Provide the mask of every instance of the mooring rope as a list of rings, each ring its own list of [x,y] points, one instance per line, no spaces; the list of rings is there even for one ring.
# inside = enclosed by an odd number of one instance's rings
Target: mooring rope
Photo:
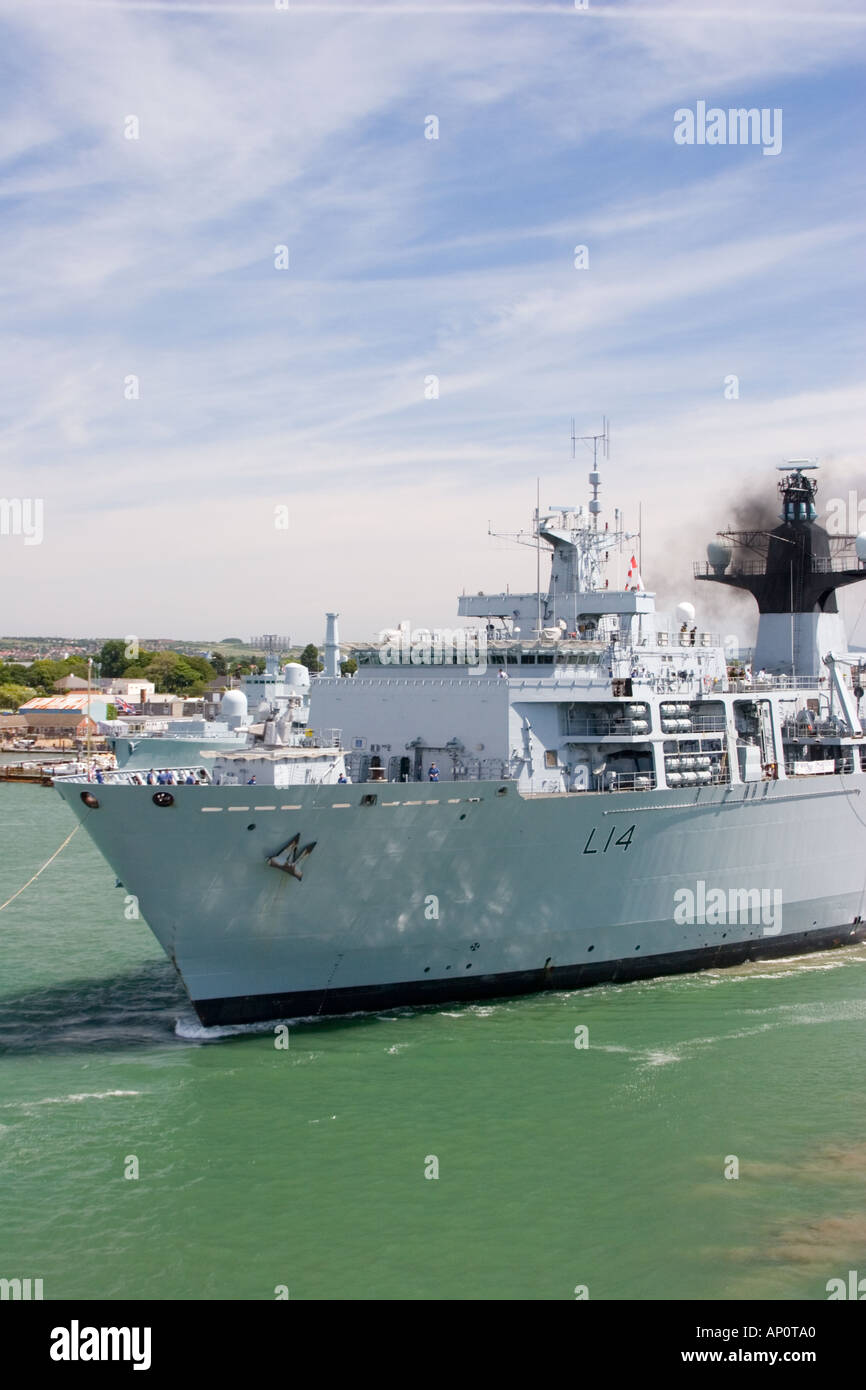
[[[0,913],[7,907],[33,883],[62,851],[71,840],[81,825],[77,824],[72,831],[58,848],[27,882],[22,887],[0,906]]]

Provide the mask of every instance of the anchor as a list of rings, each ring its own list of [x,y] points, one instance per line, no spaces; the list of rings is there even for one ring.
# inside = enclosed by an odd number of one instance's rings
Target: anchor
[[[315,847],[317,842],[312,842],[299,850],[300,835],[298,832],[288,843],[285,847],[267,859],[267,864],[281,870],[295,877],[298,881],[302,881],[302,872],[298,866],[311,854]]]

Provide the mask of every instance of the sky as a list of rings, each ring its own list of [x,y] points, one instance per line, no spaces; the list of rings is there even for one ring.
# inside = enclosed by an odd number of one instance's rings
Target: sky
[[[0,1],[0,498],[42,503],[42,541],[28,545],[11,518],[0,536],[0,633],[204,638],[273,632],[321,642],[326,610],[339,611],[342,638],[359,641],[404,619],[419,627],[456,625],[457,593],[535,588],[533,552],[487,534],[529,527],[539,477],[542,506],[587,501],[590,452],[569,438],[612,426],[601,495],[608,521],[617,505],[634,531],[641,506],[643,578],[662,606],[688,598],[715,627],[749,634],[752,601],[693,583],[692,564],[746,496],[775,491],[778,465],[795,456],[821,462],[819,504],[852,492],[866,526],[864,346],[864,60],[866,12],[858,0],[805,3],[513,3],[133,3],[129,0]],[[781,144],[677,143],[677,113],[701,104],[773,111]],[[854,639],[866,645],[866,598],[857,585],[843,597]]]

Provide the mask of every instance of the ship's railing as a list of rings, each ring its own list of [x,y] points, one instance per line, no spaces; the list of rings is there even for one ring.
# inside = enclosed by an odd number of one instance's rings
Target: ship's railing
[[[567,640],[538,643],[489,644],[477,659],[468,661],[464,658],[452,661],[421,660],[413,661],[384,661],[369,659],[356,650],[355,655],[359,663],[359,672],[352,679],[370,680],[380,678],[370,676],[371,669],[412,676],[425,671],[436,673],[467,669],[483,674],[502,666],[539,666],[567,665],[592,668],[604,661],[606,646],[588,645],[583,650],[582,643]],[[439,679],[452,680],[462,677],[443,674]]]
[[[565,737],[594,738],[621,737],[645,739],[651,731],[649,713],[646,718],[608,718],[601,716],[582,718],[566,715],[564,731]],[[693,716],[683,718],[661,715],[661,731],[667,736],[673,737],[677,736],[688,737],[697,734],[723,733],[726,727],[724,716]],[[668,728],[667,725],[688,726]]]
[[[666,778],[669,788],[673,790],[690,789],[697,787],[715,785],[728,785],[730,781],[727,771],[718,765],[707,769],[691,769],[680,771],[672,769],[666,769]]]
[[[657,634],[657,642],[659,646],[666,647],[692,648],[697,647],[719,647],[723,645],[720,634],[704,631],[692,631],[688,629],[684,631],[676,631],[669,635],[661,633]]]
[[[758,675],[751,680],[732,680],[728,682],[728,692],[753,694],[775,689],[790,689],[816,691],[827,688],[828,676],[793,676],[785,675],[763,676]]]
[[[702,678],[697,672],[682,679],[666,675],[660,676],[651,672],[639,672],[634,674],[617,675],[616,679],[631,679],[633,695],[627,698],[641,699],[647,693],[705,700],[726,692],[731,688],[719,678],[713,679],[710,687],[706,688]],[[509,677],[509,688],[512,692],[523,690],[562,690],[566,682],[560,677],[552,679],[530,679]],[[597,692],[606,698],[611,692],[611,678],[606,671],[593,681],[579,680],[574,684],[598,697]],[[564,672],[566,668],[556,668],[558,672]]]
[[[209,771],[199,766],[186,768],[173,768],[168,771],[169,781],[147,783],[148,772],[140,769],[117,769],[101,770],[101,780],[95,768],[89,772],[57,773],[53,775],[53,781],[84,783],[94,786],[103,785],[122,785],[155,787],[185,785],[209,785],[211,781]],[[160,769],[156,769],[155,776],[159,775]],[[192,778],[192,783],[187,782],[188,777]]]
[[[655,677],[633,681],[633,686],[649,686],[662,696],[680,695],[695,698],[701,697],[707,698],[724,692],[727,687],[720,678],[713,679],[709,690],[705,688],[700,677],[696,674],[685,679],[680,679],[668,676]]]
[[[647,792],[655,788],[657,784],[654,773],[621,773],[609,772],[593,776],[590,786],[566,788],[560,779],[544,779],[539,783],[534,784],[532,790],[520,793],[523,798],[582,795],[590,793]]]
[[[342,748],[342,729],[324,729],[315,730],[307,730],[306,735],[299,746],[314,748]]]
[[[824,741],[838,742],[840,738],[847,736],[847,730],[838,721],[814,721],[811,726],[804,722],[799,722],[795,719],[786,719],[781,722],[783,739],[805,743],[814,743]]]
[[[581,719],[574,717],[566,717],[564,732],[566,736],[598,738],[611,737],[627,737],[646,738],[650,728],[649,718],[607,718],[602,716]]]
[[[650,772],[626,773],[608,773],[595,775],[590,786],[569,788],[567,795],[605,792],[643,792],[656,789],[659,784],[655,774]],[[711,768],[681,773],[671,772],[666,774],[669,790],[694,790],[702,787],[730,785],[730,778],[726,768],[717,764]],[[560,789],[559,784],[542,782],[541,788],[523,795],[549,795],[552,791]]]
[[[725,721],[724,716],[692,715],[686,717],[668,716],[661,714],[661,730],[667,736],[672,737],[679,736],[688,737],[693,734],[721,733],[725,731]],[[677,727],[668,727],[672,725]]]
[[[693,562],[693,572],[695,577],[711,577],[718,578],[762,576],[767,575],[767,560],[753,560],[735,561],[728,569],[717,575],[716,569],[707,561]],[[851,572],[864,567],[852,553],[849,557],[812,557],[808,572],[823,574]]]
[[[625,773],[623,772],[608,771],[595,775],[595,790],[612,792],[621,791],[635,792],[653,790],[657,785],[655,773],[650,771]]]
[[[455,769],[449,764],[444,766],[439,765],[439,783],[482,781],[500,781],[515,780],[516,773],[508,762],[490,759],[481,764],[470,766],[461,765]],[[377,771],[386,772],[384,768],[379,769],[369,768],[364,776],[356,777],[352,779],[355,784],[409,785],[436,784],[431,782],[427,774],[428,760],[425,759],[422,775],[418,777],[381,776],[370,775]]]

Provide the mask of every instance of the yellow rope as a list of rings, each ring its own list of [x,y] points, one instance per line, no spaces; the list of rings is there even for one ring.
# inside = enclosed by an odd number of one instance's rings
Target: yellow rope
[[[60,846],[31,878],[5,902],[0,907],[0,913],[7,907],[37,879],[50,864],[62,851],[70,841],[81,825],[78,824]]]

